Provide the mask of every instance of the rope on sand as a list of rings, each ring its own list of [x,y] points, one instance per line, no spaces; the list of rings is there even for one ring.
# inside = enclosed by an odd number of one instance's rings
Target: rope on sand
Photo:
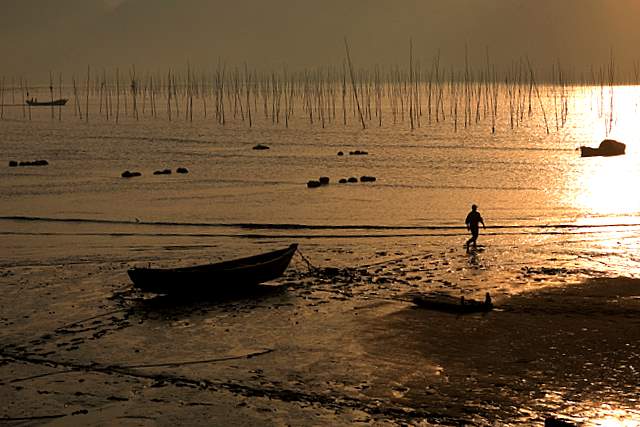
[[[240,355],[200,360],[171,362],[151,364],[123,365],[104,365],[97,363],[84,364],[62,361],[57,361],[16,354],[9,354],[0,352],[0,356],[17,361],[42,365],[61,367],[65,368],[64,370],[28,377],[15,379],[7,382],[10,383],[19,382],[51,375],[55,375],[75,372],[80,371],[110,373],[139,376],[141,374],[135,374],[130,371],[131,369],[165,367],[175,367],[199,364],[203,364],[241,359],[249,359],[274,352],[274,349],[267,348],[262,350]],[[4,419],[0,417],[0,422]]]
[[[77,327],[88,321],[93,320],[110,315],[117,314],[115,313],[125,312],[129,310],[127,307],[122,309],[118,309],[99,314],[94,316],[88,317],[83,319],[68,323],[55,329],[55,332],[65,331],[71,328]]]
[[[7,383],[11,384],[41,378],[49,376],[73,372],[75,371],[72,369],[66,369],[68,370],[57,371],[40,374],[27,377],[13,379],[7,382]]]
[[[317,267],[313,265],[309,259],[304,255],[299,247],[296,250],[298,255],[299,255],[306,265],[309,272],[311,272],[318,269]]]
[[[231,356],[219,358],[215,358],[202,360],[188,361],[172,362],[152,364],[126,365],[120,365],[114,366],[114,368],[123,369],[149,368],[162,367],[175,367],[199,364],[203,364],[226,361],[240,359],[248,359],[273,352],[275,349],[266,349],[264,350],[237,356]]]
[[[71,414],[62,414],[44,415],[38,416],[16,417],[0,417],[0,422],[9,422],[30,421],[36,421],[49,420],[61,418],[65,417],[69,415],[78,415],[71,412]]]

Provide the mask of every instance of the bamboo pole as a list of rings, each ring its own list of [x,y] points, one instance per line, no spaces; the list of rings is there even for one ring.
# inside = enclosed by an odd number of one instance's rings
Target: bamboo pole
[[[54,95],[52,94],[54,93],[53,88],[53,78],[51,70],[49,74],[50,79],[49,86],[50,95],[51,105],[51,120],[55,119],[54,118],[54,113],[55,109],[53,103],[54,99],[53,98]]]
[[[615,68],[614,61],[613,52],[611,49],[610,54],[610,59],[608,72],[609,82],[610,96],[609,111],[609,115],[608,130],[605,136],[609,136],[612,130],[614,119],[614,96]]]
[[[59,98],[62,99],[62,91],[63,83],[62,72],[60,72],[59,75]],[[61,121],[61,117],[62,109],[60,106],[58,109],[58,121]]]
[[[542,111],[546,129],[547,134],[549,134],[549,127],[544,106],[542,102],[538,88],[535,82],[534,72],[530,62],[528,58],[527,59],[527,63],[529,68],[531,81],[538,99],[541,110]]]
[[[110,93],[109,89],[108,80],[106,75],[106,71],[107,70],[103,69],[103,75],[102,86],[104,94],[105,108],[106,120],[109,121],[110,119],[110,101],[109,103],[110,98],[109,93]]]
[[[130,71],[130,81],[131,79],[130,88],[132,96],[132,113],[136,120],[139,120],[139,117],[137,105],[137,95],[139,88],[139,84],[136,75],[135,64]]]
[[[89,121],[89,101],[90,81],[90,67],[88,64],[87,69],[87,74],[86,95],[85,113],[85,117],[87,124]]]
[[[0,120],[4,119],[4,104],[5,84],[5,78],[3,75],[1,80],[0,87]]]
[[[410,123],[410,127],[413,132],[414,129],[414,115],[413,102],[414,104],[413,97],[413,50],[412,41],[410,38],[409,43],[409,89],[410,87],[409,94],[409,107]]]
[[[25,79],[25,89],[27,94],[27,98],[29,96],[29,92],[28,83]],[[29,120],[33,119],[32,118],[31,113],[31,106],[30,104],[28,110]]]
[[[74,111],[81,121],[83,120],[81,107],[79,98],[78,93],[75,76],[73,76],[72,79],[73,88],[74,96],[74,101],[75,107]]]
[[[119,68],[116,68],[116,114],[115,119],[116,125],[119,121],[120,107],[120,85]]]
[[[172,113],[171,108],[171,98],[172,94],[171,89],[172,80],[171,77],[171,70],[168,71],[167,82],[167,113],[169,122],[171,122],[172,117],[171,114]]]
[[[344,39],[347,59],[349,67],[352,86],[356,102],[357,108],[360,118],[363,129],[367,129],[366,128],[363,115],[361,110],[357,92],[354,74],[350,55],[348,42],[346,36]]]
[[[155,91],[153,75],[151,75],[150,80],[150,92],[151,112],[152,116],[155,120],[156,116],[155,94]],[[206,107],[205,106],[205,111],[206,111]]]
[[[250,74],[248,70],[248,66],[246,62],[245,63],[245,78],[246,100],[246,105],[249,127],[250,129],[252,126],[252,121],[251,108],[250,99],[251,85],[252,83]]]

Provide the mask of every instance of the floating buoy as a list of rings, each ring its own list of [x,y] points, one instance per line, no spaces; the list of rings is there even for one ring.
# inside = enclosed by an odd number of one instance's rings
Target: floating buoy
[[[325,185],[329,184],[330,180],[330,178],[324,176],[319,178],[319,181],[321,185]]]
[[[176,173],[185,174],[189,173],[189,170],[187,168],[183,167],[180,167],[176,169]]]
[[[341,184],[347,183],[347,179],[343,178],[342,178],[337,181]]]
[[[376,178],[372,176],[361,176],[360,178],[360,182],[375,182],[376,180]]]
[[[358,150],[354,150],[356,151],[350,151],[349,154],[352,155],[367,155],[368,153],[369,152]]]
[[[172,173],[173,172],[169,169],[166,169],[162,170],[157,170],[152,173],[155,175],[167,175]]]
[[[253,147],[253,150],[265,150],[270,149],[270,147],[266,145],[260,144],[258,144]]]
[[[12,161],[14,160],[10,161],[9,162],[9,167],[16,167],[18,166],[18,162],[16,161]]]
[[[309,180],[307,183],[307,187],[310,188],[316,188],[321,186],[321,184],[319,181],[313,180]]]
[[[358,181],[359,180],[355,177],[352,177],[348,178],[347,182],[350,183],[357,183]]]
[[[343,156],[345,154],[341,151],[340,151],[336,154],[339,156]]]

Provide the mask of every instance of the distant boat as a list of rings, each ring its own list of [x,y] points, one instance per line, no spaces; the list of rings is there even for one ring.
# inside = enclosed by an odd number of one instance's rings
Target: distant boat
[[[30,106],[63,106],[67,103],[68,99],[62,98],[61,99],[57,99],[52,101],[38,101],[35,99],[30,99],[26,100],[26,104]]]
[[[135,268],[128,270],[128,274],[135,287],[143,291],[167,294],[198,295],[214,295],[240,291],[244,288],[250,288],[257,284],[278,278],[284,273],[297,249],[298,245],[294,243],[287,248],[239,259],[210,264],[187,267],[166,269],[154,268]]]
[[[598,148],[594,148],[586,146],[580,146],[581,157],[606,156],[613,156],[626,154],[625,153],[626,144],[614,140],[608,139],[604,139],[600,144]]]

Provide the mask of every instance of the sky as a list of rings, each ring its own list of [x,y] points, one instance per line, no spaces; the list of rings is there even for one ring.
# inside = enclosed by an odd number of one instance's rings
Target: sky
[[[139,69],[151,71],[186,68],[188,64],[196,68],[214,68],[218,62],[261,69],[296,69],[341,64],[345,57],[344,36],[348,38],[355,66],[396,65],[407,67],[411,38],[415,60],[429,64],[438,53],[445,67],[460,67],[464,62],[466,49],[471,66],[482,67],[488,50],[492,62],[504,68],[525,57],[542,69],[558,62],[566,69],[580,71],[607,66],[612,56],[617,68],[632,74],[634,61],[640,60],[640,26],[635,22],[640,15],[640,1],[634,0],[211,0],[1,0],[0,29],[0,75],[33,77],[61,72],[81,75],[88,65],[96,69],[129,69],[134,65]]]

